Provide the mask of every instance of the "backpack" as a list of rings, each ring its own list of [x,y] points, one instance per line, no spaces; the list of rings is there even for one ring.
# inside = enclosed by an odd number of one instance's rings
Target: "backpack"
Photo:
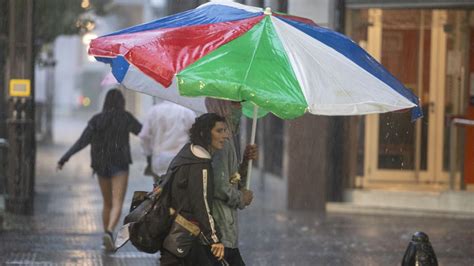
[[[137,199],[134,194],[130,212],[124,219],[124,225],[128,224],[129,238],[130,242],[139,250],[144,252],[153,254],[160,250],[162,244],[168,233],[177,212],[171,212],[171,188],[172,180],[175,170],[170,170],[163,176],[162,180],[154,192],[136,192],[135,194],[140,196]]]

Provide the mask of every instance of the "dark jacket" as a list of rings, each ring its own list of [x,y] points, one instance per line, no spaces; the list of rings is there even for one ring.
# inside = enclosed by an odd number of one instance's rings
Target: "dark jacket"
[[[58,163],[63,164],[68,161],[70,157],[91,143],[91,166],[95,172],[103,172],[104,167],[116,166],[120,167],[127,166],[132,163],[130,151],[129,136],[130,133],[138,135],[142,127],[141,123],[131,114],[124,110],[111,110],[94,115],[89,121],[87,126],[80,137],[76,142],[64,155]]]
[[[204,235],[210,243],[218,243],[219,239],[217,235],[214,220],[211,214],[214,185],[210,154],[203,148],[196,145],[186,144],[175,157],[171,163],[169,168],[176,171],[173,177],[171,195],[171,205],[174,209],[179,210],[181,215],[193,222],[197,223]]]

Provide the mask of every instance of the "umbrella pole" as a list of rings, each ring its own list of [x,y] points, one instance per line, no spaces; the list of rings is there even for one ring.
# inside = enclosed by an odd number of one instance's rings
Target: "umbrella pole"
[[[254,105],[253,119],[252,124],[251,139],[250,144],[255,144],[256,129],[257,125],[257,120],[258,106],[256,105]],[[249,160],[248,166],[247,177],[246,188],[248,189],[250,188],[251,176],[253,161],[254,160]]]

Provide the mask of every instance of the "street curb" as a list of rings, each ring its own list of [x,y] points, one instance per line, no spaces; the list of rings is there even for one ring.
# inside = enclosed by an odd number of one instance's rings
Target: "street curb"
[[[448,211],[442,211],[422,209],[407,208],[387,207],[373,206],[363,205],[359,205],[348,203],[327,202],[326,207],[327,213],[341,213],[352,214],[385,215],[419,217],[447,218],[460,219],[474,219],[474,213],[470,212]]]

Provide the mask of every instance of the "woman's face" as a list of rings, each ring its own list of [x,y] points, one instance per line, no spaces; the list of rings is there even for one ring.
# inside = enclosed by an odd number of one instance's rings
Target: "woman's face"
[[[216,122],[215,126],[212,128],[211,133],[211,147],[215,150],[219,150],[223,148],[225,140],[229,137],[228,136],[226,125],[224,122]]]

